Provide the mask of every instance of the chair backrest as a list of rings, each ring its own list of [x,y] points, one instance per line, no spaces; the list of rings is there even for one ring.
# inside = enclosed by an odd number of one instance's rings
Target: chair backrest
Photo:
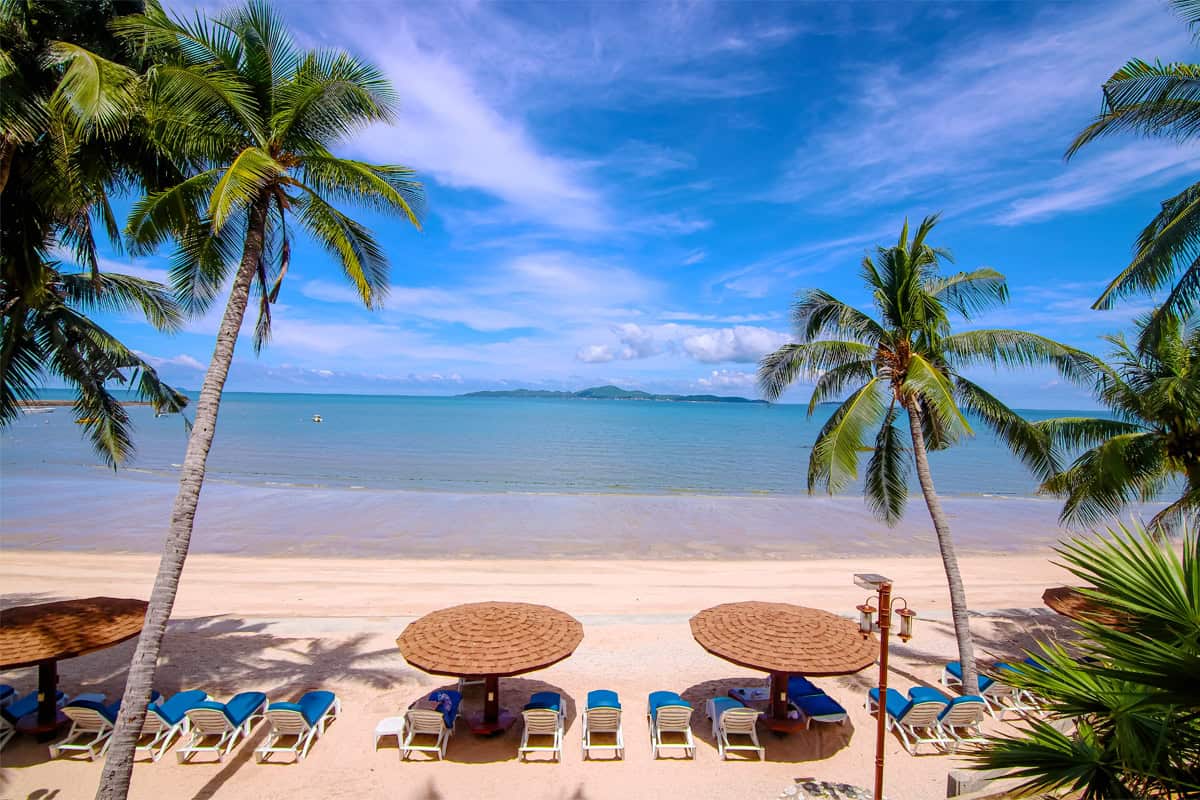
[[[758,710],[747,708],[731,708],[722,713],[720,719],[720,725],[727,733],[746,734],[754,731],[759,714]]]
[[[142,729],[142,735],[156,735],[161,731],[169,729],[171,725],[159,715],[154,706],[150,706],[144,718]]]
[[[428,709],[410,709],[406,712],[407,726],[411,733],[440,735],[446,728],[444,716],[440,711]]]
[[[525,709],[523,713],[525,728],[529,734],[542,735],[553,735],[558,730],[559,713],[551,709]]]
[[[972,725],[979,722],[983,719],[986,704],[980,699],[961,698],[951,703],[949,707],[944,709],[940,718],[943,724],[951,726],[961,726]]]
[[[584,712],[585,721],[589,730],[595,732],[617,732],[620,728],[620,722],[621,710],[616,708],[600,707],[599,708],[587,709]]]
[[[276,709],[268,708],[266,715],[272,730],[277,733],[287,735],[298,735],[306,733],[311,727],[301,711],[293,709]]]
[[[186,714],[193,727],[204,734],[221,734],[233,727],[224,711],[211,708],[194,708],[188,710]]]
[[[685,706],[659,706],[656,711],[654,718],[655,728],[660,731],[671,732],[683,732],[690,729],[690,721],[692,713],[692,708]]]
[[[919,727],[933,725],[940,715],[946,708],[946,703],[939,701],[928,701],[924,702],[915,702],[911,704],[905,714],[896,720],[905,725]]]
[[[78,729],[86,731],[102,731],[113,726],[113,722],[98,710],[92,707],[67,705],[62,710],[72,721]]]

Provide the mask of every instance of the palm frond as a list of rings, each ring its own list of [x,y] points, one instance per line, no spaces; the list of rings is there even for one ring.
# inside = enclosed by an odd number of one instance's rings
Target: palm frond
[[[365,305],[370,309],[380,304],[387,291],[388,264],[385,254],[368,229],[328,203],[313,191],[304,186],[306,193],[294,206],[300,222],[319,245],[338,258],[345,274],[358,291]]]
[[[952,334],[941,338],[939,343],[949,363],[957,369],[974,365],[982,365],[1012,367],[1053,366],[1066,378],[1076,383],[1086,384],[1095,380],[1104,369],[1103,362],[1090,354],[1039,335],[1023,331],[1007,329],[981,329]]]
[[[897,409],[894,403],[888,410],[876,438],[874,451],[867,465],[865,476],[865,498],[873,514],[886,522],[889,526],[893,526],[902,518],[908,498],[908,485],[909,463],[906,449],[903,444],[903,437],[896,425]]]
[[[1047,480],[1060,470],[1059,460],[1054,450],[1053,441],[1043,428],[1029,422],[980,386],[960,376],[956,376],[954,383],[955,396],[962,409],[979,417],[984,423],[1021,461],[1040,480]]]
[[[869,359],[843,364],[822,373],[815,383],[808,406],[808,416],[812,415],[821,403],[842,399],[847,389],[853,386],[860,386],[876,375],[875,363]]]
[[[915,353],[911,355],[907,373],[903,383],[903,391],[921,401],[930,419],[943,432],[948,442],[956,441],[960,435],[971,434],[971,427],[955,401],[953,387],[947,375],[935,367],[921,355]]]
[[[1079,456],[1068,469],[1042,483],[1041,491],[1066,498],[1060,519],[1063,523],[1090,527],[1099,525],[1116,517],[1127,504],[1136,500],[1151,501],[1166,482],[1162,437],[1156,433],[1128,433],[1109,438]]]
[[[420,229],[425,207],[424,191],[420,182],[413,180],[414,172],[409,168],[398,166],[380,166],[352,160],[332,157],[305,157],[302,167],[303,182],[327,200],[355,203],[380,211],[400,213],[415,227]]]
[[[941,303],[965,318],[1007,302],[1008,298],[1007,282],[1003,274],[989,268],[983,268],[968,272],[961,272],[950,276],[933,278],[926,281],[925,291]]]
[[[801,342],[824,338],[837,338],[857,341],[868,344],[876,344],[887,335],[883,327],[864,312],[840,301],[822,290],[810,290],[803,293],[792,308],[792,320],[797,332],[797,336]]]
[[[879,423],[886,410],[882,380],[874,377],[851,396],[834,412],[818,434],[811,453],[808,474],[808,487],[810,492],[822,482],[827,492],[835,494],[857,477],[857,466],[860,453],[865,449],[870,429]]]
[[[88,310],[96,310],[120,312],[140,311],[150,323],[160,330],[169,332],[178,330],[182,326],[183,317],[168,288],[156,282],[132,276],[103,271],[95,276],[76,274],[60,274],[60,281],[66,299],[71,305]]]
[[[269,153],[258,147],[248,147],[241,151],[217,181],[211,192],[207,212],[213,231],[218,233],[235,210],[245,208],[254,199],[262,195],[268,185],[285,173],[285,169]]]
[[[85,135],[92,130],[105,139],[115,138],[126,130],[137,108],[139,82],[136,73],[128,67],[105,59],[83,47],[66,42],[56,42],[47,51],[46,62],[48,66],[65,66],[63,74],[50,100],[50,106],[75,128],[77,135]]]

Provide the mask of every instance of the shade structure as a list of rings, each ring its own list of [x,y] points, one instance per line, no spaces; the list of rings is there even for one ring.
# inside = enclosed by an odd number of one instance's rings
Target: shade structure
[[[873,635],[863,636],[854,622],[826,611],[784,603],[760,602],[740,602],[719,605],[699,612],[690,621],[693,638],[708,652],[740,666],[770,672],[772,680],[771,697],[772,716],[779,721],[785,719],[787,712],[786,686],[789,675],[798,674],[815,677],[848,674],[860,671],[875,662],[879,644]]]
[[[16,668],[36,665],[39,669],[39,701],[36,731],[52,731],[56,723],[57,661],[80,656],[115,645],[137,636],[141,631],[148,603],[142,600],[123,598],[93,597],[17,607],[0,611],[0,668]]]
[[[1097,603],[1075,587],[1053,587],[1045,590],[1042,597],[1044,603],[1050,608],[1058,613],[1079,621],[1088,621],[1115,628],[1122,628],[1124,622],[1119,615]]]
[[[567,613],[543,605],[507,602],[483,602],[465,604],[433,612],[409,624],[396,641],[402,654],[411,665],[431,674],[481,678],[485,681],[485,707],[479,730],[492,726],[502,726],[498,701],[498,679],[534,671],[550,666],[570,656],[583,639],[582,624]]]

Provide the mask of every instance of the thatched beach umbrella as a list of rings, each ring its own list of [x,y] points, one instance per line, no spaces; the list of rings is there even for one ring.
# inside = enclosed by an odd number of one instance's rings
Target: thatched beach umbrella
[[[1118,629],[1122,627],[1125,621],[1111,610],[1098,603],[1075,587],[1053,587],[1045,590],[1042,597],[1044,603],[1050,608],[1060,614],[1079,621],[1089,621],[1102,625]]]
[[[147,603],[143,600],[102,597],[93,597],[10,608],[0,612],[0,669],[10,669],[37,665],[38,669],[38,709],[35,726],[26,728],[30,733],[51,733],[59,723],[56,710],[57,662],[107,648],[137,636],[142,629]]]
[[[467,718],[474,733],[491,733],[508,728],[516,718],[498,707],[499,678],[527,673],[550,666],[570,656],[583,639],[582,623],[565,613],[544,605],[504,602],[481,602],[461,605],[433,612],[409,624],[397,640],[403,656],[413,666],[435,675],[483,679],[485,683],[485,704],[483,712]]]
[[[787,686],[789,677],[794,674],[816,677],[849,674],[862,670],[875,662],[879,644],[873,636],[863,637],[856,623],[826,611],[782,603],[741,602],[718,605],[700,612],[689,621],[696,641],[708,652],[737,665],[771,673],[771,713],[766,722],[772,730],[786,730],[796,727],[787,717]]]

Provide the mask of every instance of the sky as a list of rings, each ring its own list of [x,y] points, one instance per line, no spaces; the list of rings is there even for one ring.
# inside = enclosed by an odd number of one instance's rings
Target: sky
[[[864,253],[895,241],[903,221],[942,211],[932,242],[954,251],[957,269],[996,268],[1009,278],[1011,303],[962,327],[1018,327],[1097,351],[1100,335],[1124,330],[1150,303],[1134,297],[1108,313],[1089,309],[1101,289],[1129,260],[1132,242],[1162,201],[1196,179],[1200,147],[1125,136],[1094,144],[1066,163],[1065,147],[1099,110],[1101,83],[1130,58],[1196,61],[1196,45],[1165,2],[995,3],[723,3],[697,2],[497,4],[440,0],[436,3],[276,2],[302,47],[346,49],[384,69],[401,100],[395,123],[362,131],[339,148],[343,155],[413,167],[427,188],[428,212],[421,230],[371,212],[358,212],[383,243],[391,260],[390,291],[381,311],[362,310],[335,262],[301,239],[274,312],[274,339],[256,358],[246,327],[226,389],[248,391],[443,394],[502,388],[576,389],[605,384],[663,392],[700,392],[756,396],[755,371],[760,356],[790,341],[788,311],[797,291],[819,287],[854,305],[870,308],[858,271]],[[102,321],[178,387],[199,387],[222,310],[218,306],[169,337],[133,317],[101,316]],[[972,373],[1005,401],[1022,408],[1090,408],[1088,394],[1045,371],[987,371]],[[105,268],[164,279],[168,252],[134,260],[108,252]],[[798,383],[784,400],[805,401],[811,387]],[[190,14],[193,7],[167,1],[169,10]]]

